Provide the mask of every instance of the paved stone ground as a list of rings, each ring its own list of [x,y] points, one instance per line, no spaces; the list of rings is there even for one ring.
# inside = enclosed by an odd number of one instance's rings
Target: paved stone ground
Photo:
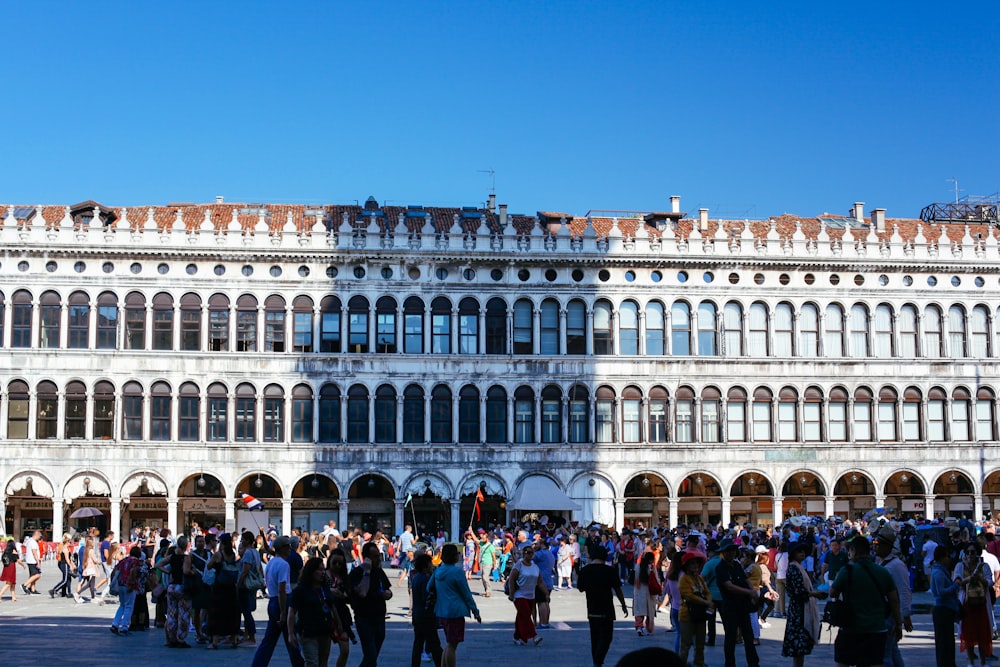
[[[49,598],[48,594],[27,596],[18,591],[18,603],[12,603],[7,595],[0,603],[0,663],[5,667],[36,667],[40,664],[64,663],[79,667],[133,664],[148,667],[186,665],[249,666],[254,649],[244,647],[210,652],[195,644],[191,650],[165,649],[163,630],[155,629],[118,638],[107,630],[117,607],[113,605],[76,604],[71,600]],[[519,647],[512,644],[513,607],[496,584],[492,598],[476,597],[484,622],[480,626],[470,619],[465,642],[459,649],[459,664],[505,665],[538,660],[570,667],[591,665],[584,596],[575,590],[553,592],[552,629],[538,631],[545,639],[539,647]],[[407,597],[404,590],[391,601],[386,642],[379,663],[396,667],[408,666],[412,639],[406,612]],[[675,634],[662,631],[668,623],[666,615],[659,614],[655,636],[638,638],[633,632],[631,619],[616,623],[616,637],[606,663],[610,667],[627,651],[653,644],[673,648]],[[915,631],[904,638],[901,648],[907,667],[932,667],[934,663],[932,628],[929,612],[914,616]],[[763,666],[790,664],[791,659],[780,657],[784,620],[774,619],[770,628],[763,630],[759,650]],[[832,665],[832,637],[824,632],[824,640],[807,659],[807,664]],[[713,667],[723,665],[721,623],[717,647],[706,648],[707,663]],[[46,565],[39,590],[48,590],[58,579],[54,562]],[[283,646],[279,645],[271,664],[278,666],[290,664]],[[266,604],[259,604],[256,616],[259,625],[266,623]],[[360,650],[356,646],[347,664],[354,666],[360,662]],[[916,595],[916,602],[930,604],[927,593]],[[741,646],[737,647],[737,665],[745,665]],[[959,666],[967,663],[963,655],[956,657]],[[18,579],[23,582],[25,572],[18,570]]]

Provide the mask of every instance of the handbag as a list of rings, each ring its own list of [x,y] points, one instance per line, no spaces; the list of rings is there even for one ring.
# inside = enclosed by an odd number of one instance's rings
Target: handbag
[[[216,569],[211,567],[206,564],[205,570],[203,572],[202,579],[202,583],[208,586],[214,586],[216,579]]]
[[[243,585],[247,590],[252,591],[262,590],[266,587],[264,576],[259,563],[251,564],[251,567],[248,572],[243,581]]]
[[[833,627],[847,627],[853,624],[853,612],[847,598],[847,592],[850,588],[853,568],[850,564],[846,566],[847,570],[847,584],[844,591],[840,592],[840,599],[832,599],[827,602],[824,608],[822,621]]]
[[[120,583],[120,577],[121,571],[119,567],[115,567],[110,578],[108,591],[111,595],[116,596],[123,592]]]

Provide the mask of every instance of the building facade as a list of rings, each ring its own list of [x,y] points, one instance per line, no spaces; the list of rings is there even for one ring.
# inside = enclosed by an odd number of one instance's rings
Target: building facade
[[[443,208],[381,206],[371,197],[364,206],[300,206],[226,203],[110,208],[91,201],[72,206],[5,206],[0,231],[0,448],[0,506],[8,533],[43,527],[56,535],[83,523],[70,516],[83,506],[101,509],[100,527],[121,533],[141,524],[179,529],[193,522],[252,529],[260,518],[244,515],[243,492],[263,500],[270,523],[312,529],[327,521],[395,532],[405,523],[456,533],[463,526],[537,516],[612,524],[746,521],[767,526],[793,513],[854,518],[880,506],[904,515],[976,515],[1000,509],[997,390],[1000,349],[1000,256],[994,226],[895,219],[857,203],[849,214],[728,221],[681,213],[679,197],[666,212],[508,215],[505,207]]]

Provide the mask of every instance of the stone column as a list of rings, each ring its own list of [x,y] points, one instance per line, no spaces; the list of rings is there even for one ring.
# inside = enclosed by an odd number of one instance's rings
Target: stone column
[[[679,499],[671,496],[668,500],[669,514],[668,520],[670,528],[677,526],[678,522],[679,506]]]
[[[929,519],[935,517],[935,511],[934,507],[935,497],[932,493],[925,496],[924,502],[925,504],[924,516]]]
[[[566,309],[559,309],[559,354],[567,354],[567,318],[568,314]]]
[[[402,534],[405,523],[405,498],[401,499],[394,499],[394,532],[397,534]]]
[[[121,523],[122,499],[119,497],[113,495],[110,499],[110,523],[108,530],[113,531],[120,541],[124,542],[122,538]]]
[[[60,497],[52,498],[53,511],[52,509],[52,537],[53,541],[61,540],[64,530],[64,499]]]
[[[834,507],[835,497],[833,496],[825,496],[825,518],[832,517],[835,513]]]
[[[772,525],[776,528],[782,524],[783,520],[783,496],[774,496],[772,501],[773,503],[773,508],[772,512],[773,516],[772,521]]]
[[[167,497],[167,527],[175,537],[178,533],[178,497]]]
[[[592,308],[587,308],[585,315],[585,352],[588,357],[593,355],[594,346],[593,345],[593,337],[594,333],[593,324],[593,312]]]
[[[615,498],[614,502],[615,512],[615,529],[621,532],[624,526],[624,520],[625,506],[626,498]]]
[[[486,443],[486,393],[480,395],[479,408],[479,436],[478,443]],[[2,417],[0,417],[0,423],[2,423]]]
[[[981,493],[977,493],[974,497],[974,518],[978,520],[978,518],[982,517],[984,513],[984,501],[983,497]]]
[[[226,498],[224,501],[224,514],[225,530],[231,533],[236,530],[236,503],[235,499]]]
[[[537,357],[540,353],[540,327],[541,311],[538,309],[533,309],[532,314],[532,354]]]
[[[728,526],[731,521],[731,510],[732,498],[724,495],[721,499],[721,522],[724,528]]]
[[[620,355],[620,318],[618,308],[612,310],[611,317],[612,352],[612,354],[616,357]]]
[[[282,523],[280,531],[282,535],[291,535],[292,525],[292,515],[293,499],[289,498],[282,498]]]
[[[460,539],[461,528],[460,507],[460,499],[449,499],[450,507],[450,537],[451,541],[459,541]]]
[[[349,499],[341,499],[338,504],[339,510],[338,525],[340,526],[340,530],[342,534],[346,532],[348,525],[348,517]]]
[[[88,305],[88,326],[87,333],[88,343],[87,341],[88,349],[93,350],[97,349],[97,334],[96,330],[97,322],[97,309],[98,305],[96,301],[91,301]]]
[[[646,334],[645,311],[640,309],[638,317],[638,332],[637,351],[639,355],[644,356],[646,355]]]

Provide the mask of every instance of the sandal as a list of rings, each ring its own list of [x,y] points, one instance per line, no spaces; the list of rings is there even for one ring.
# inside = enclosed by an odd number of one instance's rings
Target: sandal
[[[218,646],[215,644],[209,644],[204,648],[207,650],[218,650]]]

